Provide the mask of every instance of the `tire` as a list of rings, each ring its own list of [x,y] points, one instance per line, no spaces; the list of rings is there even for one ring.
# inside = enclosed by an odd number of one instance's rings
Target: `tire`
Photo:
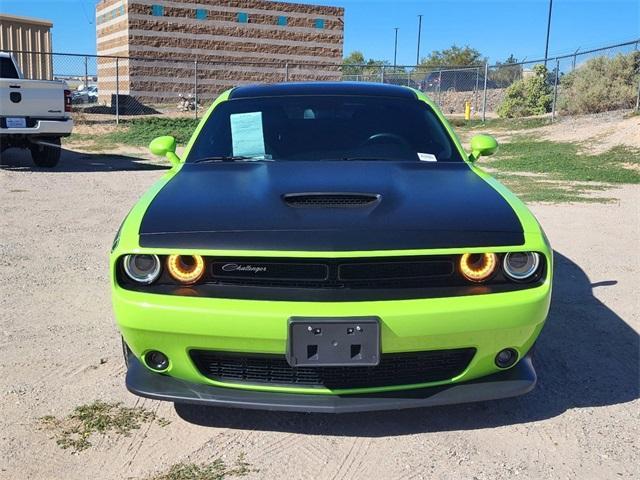
[[[32,143],[29,148],[30,150],[32,159],[35,165],[39,167],[52,168],[56,166],[59,162],[61,154],[60,142],[60,138],[52,138],[43,140],[50,144],[54,144],[55,146]]]

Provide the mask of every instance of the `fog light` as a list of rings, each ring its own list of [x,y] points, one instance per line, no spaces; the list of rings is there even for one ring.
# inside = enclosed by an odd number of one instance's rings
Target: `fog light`
[[[169,360],[167,356],[161,352],[157,351],[150,351],[145,354],[145,362],[149,368],[158,371],[163,371],[167,369],[169,365]]]
[[[495,359],[495,363],[498,367],[503,368],[508,368],[514,365],[518,358],[518,354],[516,350],[509,348],[502,350],[496,355]]]

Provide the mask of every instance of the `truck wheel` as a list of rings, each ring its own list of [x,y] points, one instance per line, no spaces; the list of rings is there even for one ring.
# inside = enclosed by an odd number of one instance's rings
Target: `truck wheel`
[[[31,153],[32,160],[36,166],[41,167],[50,168],[55,167],[58,163],[61,155],[60,140],[59,138],[53,138],[49,139],[42,139],[49,144],[54,144],[55,146],[32,143],[29,148]]]

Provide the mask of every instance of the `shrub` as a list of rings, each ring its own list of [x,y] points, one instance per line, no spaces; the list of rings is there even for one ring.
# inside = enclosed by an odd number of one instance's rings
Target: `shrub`
[[[619,54],[611,58],[604,56],[595,57],[589,60],[572,72],[565,75],[561,78],[561,97],[558,102],[559,110],[564,113],[577,114],[596,113],[606,111],[631,108],[635,105],[640,77],[640,52],[634,52],[627,54]]]
[[[535,65],[533,71],[533,75],[524,78],[516,81],[506,89],[504,98],[498,108],[498,116],[511,118],[545,114],[550,111],[552,102],[552,88],[547,82],[547,70],[545,66],[541,65]]]

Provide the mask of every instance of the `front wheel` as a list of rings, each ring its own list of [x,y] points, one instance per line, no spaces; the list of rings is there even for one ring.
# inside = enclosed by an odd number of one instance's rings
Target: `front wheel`
[[[49,139],[42,139],[48,144],[38,144],[34,143],[30,145],[29,149],[30,149],[32,159],[35,165],[39,167],[50,168],[54,167],[58,164],[61,155],[60,138],[53,138]]]

